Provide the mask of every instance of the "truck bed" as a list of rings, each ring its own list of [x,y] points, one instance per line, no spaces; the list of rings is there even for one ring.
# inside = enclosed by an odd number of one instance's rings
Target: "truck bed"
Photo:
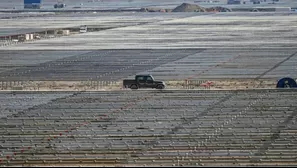
[[[123,87],[126,88],[130,88],[131,84],[135,84],[137,82],[135,80],[131,79],[127,79],[123,80]]]

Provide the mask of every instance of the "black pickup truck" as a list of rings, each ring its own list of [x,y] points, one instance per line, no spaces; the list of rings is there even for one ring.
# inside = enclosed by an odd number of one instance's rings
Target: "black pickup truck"
[[[136,75],[134,80],[131,80],[127,79],[123,80],[123,87],[126,88],[134,89],[143,88],[149,88],[164,89],[166,85],[165,86],[165,82],[161,81],[155,81],[152,75]]]

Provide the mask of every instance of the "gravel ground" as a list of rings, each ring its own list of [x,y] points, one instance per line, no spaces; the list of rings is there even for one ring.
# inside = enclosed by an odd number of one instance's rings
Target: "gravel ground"
[[[296,125],[295,121],[296,115],[296,90],[259,90],[215,91],[182,90],[158,91],[149,90],[136,92],[130,91],[88,92],[72,95],[61,96],[66,93],[52,92],[41,92],[33,95],[39,98],[51,97],[55,100],[37,105],[14,114],[1,118],[1,144],[3,156],[14,155],[12,160],[2,159],[2,164],[13,165],[69,164],[126,165],[155,165],[172,166],[187,165],[192,166],[203,165],[207,166],[214,165],[284,165],[296,165]],[[15,92],[15,98],[25,101],[18,95],[33,96],[30,92],[25,93]],[[3,98],[11,96],[9,92],[4,94],[0,94],[2,102],[8,100]],[[6,106],[8,110],[14,106]]]
[[[1,50],[69,50],[70,45],[73,50],[110,49],[161,49],[176,48],[180,49],[187,48],[207,48],[211,49],[216,48],[248,48],[252,49],[257,48],[295,48],[296,44],[296,37],[297,32],[295,28],[297,24],[296,20],[297,14],[293,13],[249,13],[245,14],[233,13],[211,13],[207,14],[191,13],[184,13],[171,15],[170,13],[146,14],[130,13],[129,16],[114,16],[99,18],[92,20],[97,15],[101,15],[97,13],[92,16],[87,18],[83,16],[75,17],[49,17],[38,23],[41,27],[48,28],[52,27],[79,26],[82,24],[100,25],[105,24],[114,24],[114,22],[128,22],[136,24],[145,20],[149,23],[142,25],[137,25],[111,29],[95,32],[91,32],[58,38],[41,40],[19,44],[19,45],[0,47]],[[29,27],[36,26],[36,19],[30,19],[21,21],[15,20],[8,20],[6,24],[2,26],[4,29],[10,28],[14,25]],[[80,20],[85,20],[81,24]]]
[[[260,86],[273,86],[277,78],[284,76],[296,77],[296,14],[247,13],[211,14],[184,13],[180,14],[140,14],[128,13],[123,14],[104,15],[94,20],[99,14],[92,14],[73,16],[46,17],[42,23],[41,18],[7,19],[1,28],[22,28],[26,24],[30,28],[35,27],[34,22],[44,26],[71,26],[85,23],[108,26],[123,20],[122,24],[140,23],[141,17],[146,24],[130,26],[57,38],[41,40],[0,47],[0,65],[1,88],[5,88],[7,84],[23,79],[31,79],[20,84],[35,84],[41,80],[49,79],[62,85],[72,80],[91,81],[110,81],[117,82],[119,77],[130,77],[138,73],[151,73],[159,79],[174,83],[190,81],[191,86],[199,84],[199,80],[214,82],[209,90],[196,90],[197,86],[191,88],[159,90],[144,90],[132,91],[128,90],[86,91],[67,92],[41,91],[30,92],[18,91],[0,93],[0,109],[1,113],[0,124],[0,166],[28,165],[77,165],[150,166],[241,166],[270,165],[289,166],[296,165],[296,89],[250,89]],[[238,90],[232,90],[231,85],[236,86]],[[228,90],[210,90],[215,88]]]
[[[224,13],[213,14],[183,13],[168,14],[146,13],[125,13],[120,16],[118,12],[110,15],[106,13],[98,14],[79,14],[73,15],[67,14],[63,15],[46,17],[45,21],[40,21],[40,25],[46,27],[56,22],[55,26],[78,25],[83,21],[90,24],[109,27],[120,21],[116,26],[126,25],[130,26],[80,34],[57,38],[41,40],[0,47],[1,63],[1,73],[2,81],[76,81],[113,81],[117,82],[140,73],[150,73],[158,79],[168,81],[198,80],[210,80],[216,83],[220,81],[237,79],[241,82],[247,82],[252,79],[266,79],[268,83],[274,82],[285,76],[296,78],[296,29],[296,14],[266,13]],[[28,18],[19,22],[11,18],[2,26],[5,30],[16,24],[20,27],[29,21],[33,22],[34,18]],[[256,86],[237,86],[243,88],[252,88]],[[144,25],[133,25],[141,22]],[[28,24],[27,28],[35,26]]]

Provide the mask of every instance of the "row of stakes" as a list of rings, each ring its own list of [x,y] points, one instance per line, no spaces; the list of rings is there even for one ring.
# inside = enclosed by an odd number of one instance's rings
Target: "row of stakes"
[[[23,41],[6,40],[1,40],[0,43],[0,47],[8,46],[17,44],[24,43],[28,41],[36,41],[42,39],[47,39],[59,37],[64,36],[62,35],[58,35],[52,36],[46,35],[48,36],[43,36],[39,39],[34,38],[34,39]]]
[[[245,149],[244,146],[243,149]]]
[[[40,83],[32,81],[0,81],[0,90],[28,90],[26,89],[35,90],[39,90],[43,86]],[[111,87],[124,88],[121,86],[121,82],[115,81],[82,81],[78,84],[74,84],[74,88],[78,88],[81,87],[85,89],[101,89],[107,87]],[[190,81],[186,81],[182,84],[182,88],[185,89],[191,89],[199,87],[200,88],[208,89],[212,86],[213,82],[197,80],[194,80]],[[55,88],[55,82],[52,82],[51,86]]]

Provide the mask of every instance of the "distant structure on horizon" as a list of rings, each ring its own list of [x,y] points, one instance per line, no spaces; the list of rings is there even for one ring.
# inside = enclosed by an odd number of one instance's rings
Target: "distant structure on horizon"
[[[24,9],[40,9],[41,7],[41,0],[24,0]]]
[[[268,3],[279,2],[279,0],[228,0],[227,4],[260,4],[264,2],[264,3]]]

